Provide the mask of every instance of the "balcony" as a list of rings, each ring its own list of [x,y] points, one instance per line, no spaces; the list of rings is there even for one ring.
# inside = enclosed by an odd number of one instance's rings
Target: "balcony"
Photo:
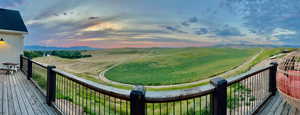
[[[277,114],[282,115],[299,115],[300,113],[300,111],[288,104],[279,94],[280,93],[276,93],[276,95],[270,98],[264,105],[258,113],[258,115],[273,115]]]
[[[0,82],[0,90],[1,94],[0,103],[0,114],[3,115],[22,115],[20,114],[27,115],[53,115],[57,114],[57,113],[54,108],[51,107],[46,104],[45,98],[39,90],[33,85],[31,81],[27,80],[25,75],[21,72],[19,71],[15,73],[8,75],[1,74],[0,77],[1,81]]]
[[[277,64],[274,63],[258,69],[247,72],[241,75],[226,79],[222,78],[213,79],[210,84],[185,90],[165,91],[145,91],[143,86],[138,86],[132,90],[125,90],[103,85],[89,81],[57,69],[53,66],[47,66],[33,61],[25,57],[21,56],[21,70],[14,74],[8,75],[1,75],[1,89],[2,94],[1,103],[1,113],[6,114],[57,114],[73,114],[77,115],[88,114],[100,114],[115,115],[119,114],[134,115],[143,115],[147,114],[154,115],[166,114],[179,115],[190,115],[188,114],[203,115],[211,114],[218,115],[237,115],[258,114],[262,115],[269,114],[300,114],[298,110],[289,105],[280,97],[276,88],[275,75],[276,77]]]

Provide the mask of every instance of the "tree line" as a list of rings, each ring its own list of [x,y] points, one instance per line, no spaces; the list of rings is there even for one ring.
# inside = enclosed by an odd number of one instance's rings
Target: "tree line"
[[[76,59],[90,57],[92,57],[92,55],[85,55],[80,52],[82,51],[64,51],[60,50],[58,51],[24,51],[24,56],[28,57],[32,59],[33,58],[41,57],[50,55],[55,56],[62,57],[60,58]]]

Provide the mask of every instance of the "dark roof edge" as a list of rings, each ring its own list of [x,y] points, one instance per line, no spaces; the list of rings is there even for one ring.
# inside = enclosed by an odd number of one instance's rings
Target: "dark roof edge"
[[[26,26],[22,16],[20,12],[17,10],[2,8],[0,8],[0,11],[7,11],[17,13],[16,17],[17,16],[18,19],[19,17],[22,24],[24,27],[21,29],[6,29],[9,31],[13,32],[28,33],[28,30]],[[1,27],[0,29],[2,30]]]

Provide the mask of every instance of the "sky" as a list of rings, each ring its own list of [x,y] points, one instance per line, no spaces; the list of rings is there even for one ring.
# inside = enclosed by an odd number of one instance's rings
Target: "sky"
[[[25,39],[25,45],[60,46],[58,47],[87,46],[99,48],[147,47],[198,47],[211,46],[219,44],[254,44],[291,45],[298,45],[300,42],[299,36],[300,26],[300,0],[0,0],[0,8],[14,9],[20,11],[29,32]]]

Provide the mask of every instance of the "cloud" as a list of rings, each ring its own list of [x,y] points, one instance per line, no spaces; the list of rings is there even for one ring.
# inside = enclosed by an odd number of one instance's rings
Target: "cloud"
[[[200,27],[194,30],[194,34],[199,35],[210,35],[211,37],[215,36],[216,37],[231,37],[244,36],[246,35],[242,34],[239,28],[234,27],[227,25],[222,25],[224,26],[218,25],[220,26],[212,27],[214,26],[208,27]]]
[[[196,17],[192,17],[187,20],[182,22],[181,25],[186,26],[190,26],[190,24],[195,23],[196,23],[200,20]]]
[[[94,16],[87,18],[91,20],[95,19],[99,19],[101,17],[92,17]]]
[[[197,23],[198,22],[198,18],[197,17],[193,17],[189,19],[188,22],[191,23]]]
[[[223,27],[219,28],[218,28],[215,30],[214,31],[215,35],[224,37],[239,36],[243,36],[243,35],[240,31],[240,30],[234,27],[232,27],[228,25],[224,25]]]
[[[206,28],[201,28],[193,33],[196,33],[194,34],[201,35],[208,34],[209,32],[210,31]]]
[[[167,30],[172,32],[181,33],[188,33],[184,31],[183,31],[178,28],[174,26],[162,26]]]
[[[276,36],[289,35],[294,35],[298,32],[290,30],[281,28],[275,28],[273,31],[272,36]]]
[[[181,25],[185,26],[189,26],[190,24],[187,22],[182,22]]]
[[[297,34],[300,30],[300,25],[299,21],[300,15],[299,16],[300,10],[300,1],[298,0],[264,0],[262,3],[261,0],[229,0],[225,2],[225,6],[229,8],[233,11],[235,12],[243,18],[244,22],[244,26],[248,28],[251,32],[255,34],[259,34],[264,36],[269,37],[277,36],[279,40],[285,42],[286,44],[290,44],[292,40],[297,41],[300,36],[299,34]],[[286,40],[288,37],[289,41],[287,42]]]
[[[103,22],[105,23],[102,22],[98,23],[94,25],[89,26],[81,30],[84,31],[97,31],[112,30],[120,30],[122,29],[122,25],[121,24],[117,24],[109,22]]]
[[[146,38],[132,39],[128,41],[144,41],[159,42],[178,42],[193,43],[200,43],[202,42],[192,40],[188,40],[178,39],[170,38],[166,38],[160,37],[162,38]]]

